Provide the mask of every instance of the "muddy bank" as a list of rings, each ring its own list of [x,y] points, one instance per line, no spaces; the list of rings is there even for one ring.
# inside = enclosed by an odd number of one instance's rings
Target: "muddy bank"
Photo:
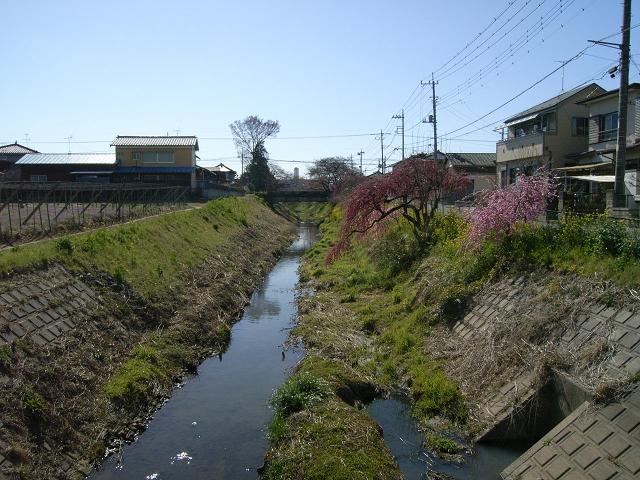
[[[46,261],[7,276],[0,286],[2,297],[2,319],[0,325],[0,381],[3,391],[0,402],[0,478],[79,478],[91,471],[92,465],[99,463],[108,449],[133,438],[144,427],[149,416],[170,393],[186,372],[193,371],[204,357],[224,349],[229,339],[229,328],[247,303],[252,291],[292,238],[291,226],[259,202],[249,199],[218,203],[215,209],[188,215],[205,215],[199,221],[219,234],[220,239],[205,247],[184,237],[181,242],[200,252],[188,258],[204,258],[190,266],[184,263],[158,297],[141,292],[129,280],[142,265],[130,263],[126,273],[113,275],[66,261]],[[168,243],[163,252],[151,250],[149,254],[178,258],[186,253],[173,251]],[[165,268],[154,272],[160,285],[170,272]],[[237,204],[243,208],[243,214],[236,217],[230,213]],[[216,217],[223,210],[225,218]]]

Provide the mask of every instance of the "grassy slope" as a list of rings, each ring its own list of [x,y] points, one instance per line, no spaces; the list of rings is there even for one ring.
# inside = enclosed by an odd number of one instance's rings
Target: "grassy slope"
[[[105,271],[117,279],[126,281],[139,293],[147,297],[162,295],[179,284],[181,273],[203,261],[205,257],[230,236],[265,212],[257,206],[262,202],[254,197],[232,197],[209,202],[201,208],[184,212],[176,212],[149,219],[112,228],[108,227],[70,237],[20,246],[0,252],[0,274],[6,274],[14,270],[41,266],[56,260],[70,268],[91,270],[95,268]]]
[[[251,290],[291,236],[289,223],[274,213],[257,197],[217,199],[196,210],[173,213],[139,222],[24,246],[0,252],[0,273],[11,281],[13,273],[36,271],[57,262],[80,274],[106,272],[123,285],[113,285],[98,275],[101,286],[94,286],[101,295],[102,304],[96,318],[85,328],[71,332],[65,343],[51,346],[56,363],[50,364],[51,352],[37,349],[27,341],[16,342],[11,349],[0,350],[0,376],[4,373],[16,379],[0,405],[4,420],[13,419],[21,425],[25,392],[36,391],[45,405],[55,405],[66,412],[63,417],[58,409],[47,409],[40,422],[54,438],[72,426],[70,451],[87,448],[79,453],[82,458],[97,459],[104,453],[105,441],[116,432],[124,431],[138,415],[146,415],[150,406],[171,392],[177,378],[187,369],[194,369],[203,355],[212,349],[221,350],[228,343],[231,323],[243,307]],[[11,445],[22,445],[32,462],[21,466],[22,470],[37,472],[35,478],[58,478],[54,472],[58,460],[46,459],[53,455],[12,431]],[[74,400],[78,388],[83,390],[80,400]]]

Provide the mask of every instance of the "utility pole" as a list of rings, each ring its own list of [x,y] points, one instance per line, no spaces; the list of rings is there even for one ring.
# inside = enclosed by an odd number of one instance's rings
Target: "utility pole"
[[[392,116],[393,119],[401,119],[401,123],[402,143],[402,160],[405,160],[405,130],[404,121],[405,119],[404,108],[401,115],[397,115],[397,114]]]
[[[630,40],[631,0],[624,0],[623,7],[623,20],[621,29],[622,39],[622,43],[620,44],[609,42],[589,40],[592,43],[612,48],[616,48],[621,51],[620,60],[620,82],[619,93],[616,156],[614,170],[615,176],[613,206],[615,208],[622,208],[626,207],[625,169],[626,167],[626,146],[627,124],[629,70],[630,54]]]
[[[362,151],[357,152],[357,156],[358,154],[360,158],[360,169],[361,175],[363,172],[363,165],[362,163],[363,155],[365,152],[361,150]]]
[[[627,124],[628,96],[629,67],[630,55],[630,30],[631,8],[631,0],[624,0],[623,13],[621,54],[621,68],[619,97],[618,120],[615,172],[614,197],[614,207],[626,207],[625,186],[626,148]]]
[[[422,85],[431,85],[432,89],[432,104],[433,114],[429,116],[429,123],[433,123],[434,140],[433,138],[434,154],[434,160],[438,161],[438,154],[437,131],[437,119],[436,108],[437,102],[435,86],[438,84],[435,82],[433,72],[432,74],[432,80]]]
[[[242,149],[241,152],[241,177],[244,173],[244,149]]]
[[[71,141],[73,137],[72,135],[69,136],[64,138],[68,141],[68,154],[71,154]]]
[[[384,134],[382,130],[380,132],[380,138],[381,156],[380,163],[379,167],[382,174],[385,174],[385,170],[384,151]]]
[[[350,157],[350,165],[353,170],[354,165],[353,160],[353,154],[351,154]]]

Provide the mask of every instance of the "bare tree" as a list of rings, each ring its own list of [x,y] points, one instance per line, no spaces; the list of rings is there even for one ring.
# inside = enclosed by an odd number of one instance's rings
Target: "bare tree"
[[[234,137],[234,141],[238,150],[247,152],[254,156],[257,150],[260,145],[264,146],[265,141],[279,132],[280,126],[278,121],[270,120],[263,120],[257,116],[253,115],[242,120],[238,120],[229,125],[229,126]]]
[[[234,138],[235,144],[239,152],[248,152],[251,157],[242,180],[248,185],[251,190],[258,191],[266,191],[270,189],[274,186],[275,180],[268,164],[268,153],[265,147],[266,140],[279,132],[280,126],[277,121],[269,120],[263,120],[257,116],[250,116],[242,120],[238,120],[229,125]]]

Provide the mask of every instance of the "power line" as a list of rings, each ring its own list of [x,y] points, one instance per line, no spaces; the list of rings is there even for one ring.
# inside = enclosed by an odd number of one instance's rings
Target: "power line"
[[[561,65],[550,72],[520,92],[498,106],[478,118],[477,119],[447,133],[443,136],[447,136],[471,126],[512,102],[513,101],[532,89],[557,72],[565,66],[581,57],[586,51],[594,46],[593,44],[586,47]],[[629,28],[631,29],[636,28],[639,24],[637,24]],[[599,40],[601,41],[616,34],[614,34]]]

